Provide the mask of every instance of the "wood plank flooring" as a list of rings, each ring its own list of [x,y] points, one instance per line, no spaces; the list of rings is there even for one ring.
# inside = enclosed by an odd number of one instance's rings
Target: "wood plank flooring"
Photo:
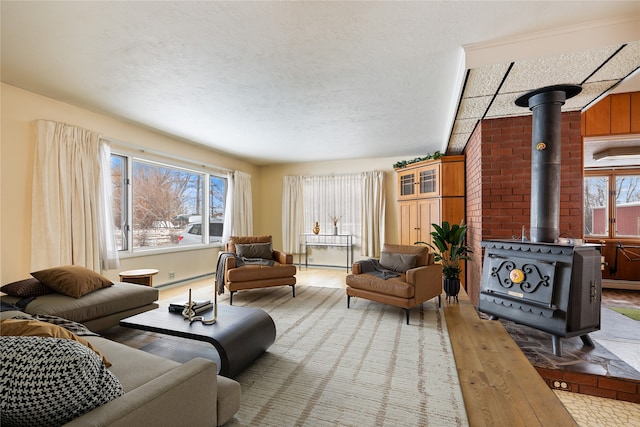
[[[446,319],[470,426],[576,426],[575,421],[552,390],[547,385],[503,327],[500,322],[484,320],[479,317],[464,290],[460,290],[459,303],[444,303],[443,307]]]
[[[500,323],[480,319],[463,289],[457,303],[448,303],[443,300],[443,309],[447,323],[468,418],[471,427],[498,426],[578,426],[556,395],[547,385]],[[299,270],[296,276],[299,286],[317,286],[344,288],[346,272],[342,269],[310,268]],[[213,289],[213,276],[179,286],[160,288],[160,298],[165,299],[187,295],[189,287],[193,289],[195,295],[205,293]]]

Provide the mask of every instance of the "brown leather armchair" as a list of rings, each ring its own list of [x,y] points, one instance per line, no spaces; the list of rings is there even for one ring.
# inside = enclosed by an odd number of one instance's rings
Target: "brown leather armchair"
[[[292,294],[295,298],[296,270],[292,255],[281,251],[272,249],[272,236],[267,235],[263,236],[231,236],[229,241],[226,245],[226,251],[237,255],[221,258],[224,270],[224,285],[230,292],[230,306],[232,303],[233,295],[236,291],[277,286],[288,285],[292,287]],[[264,258],[270,263],[251,263],[250,259]],[[238,266],[238,258],[241,263],[243,258],[248,261],[243,265]]]
[[[352,273],[346,277],[347,308],[350,308],[350,297],[359,297],[403,308],[406,314],[406,321],[409,325],[410,309],[437,296],[439,308],[441,304],[442,282],[442,266],[434,263],[434,255],[424,246],[415,246],[384,244],[379,264],[383,269],[392,270],[399,274],[397,277],[384,278],[373,275],[378,273],[371,274],[364,272],[368,269],[368,261],[358,261],[353,264]]]

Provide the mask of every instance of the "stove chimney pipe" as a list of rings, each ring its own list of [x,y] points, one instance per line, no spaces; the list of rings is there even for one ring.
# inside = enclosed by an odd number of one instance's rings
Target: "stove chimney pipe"
[[[566,100],[580,93],[582,89],[579,85],[555,85],[541,88],[530,92],[520,97],[515,101],[516,105],[529,108],[532,112],[532,153],[531,186],[530,237],[532,242],[555,243],[559,236],[560,194],[561,125],[561,108]]]

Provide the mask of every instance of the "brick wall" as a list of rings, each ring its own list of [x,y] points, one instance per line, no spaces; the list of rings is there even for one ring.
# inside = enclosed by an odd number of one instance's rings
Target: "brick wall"
[[[475,306],[478,302],[481,273],[481,251],[478,240],[497,239],[510,239],[521,234],[523,224],[528,235],[530,222],[531,154],[532,116],[524,116],[485,120],[479,124],[465,150],[467,169],[467,222],[481,228],[479,233],[477,227],[471,230],[474,260],[468,263],[467,292]],[[562,131],[560,216],[559,227],[561,236],[582,237],[583,228],[582,201],[583,170],[582,153],[581,119],[580,112],[562,113],[561,123]]]
[[[471,259],[467,263],[465,284],[467,292],[470,296],[474,292],[471,288],[475,289],[475,293],[477,294],[474,284],[480,284],[481,279],[482,253],[481,243],[482,239],[482,226],[483,222],[482,209],[482,150],[481,140],[483,124],[481,121],[472,134],[465,149],[466,163],[465,161],[466,173],[465,207],[466,215],[466,222],[468,226],[467,243],[469,247],[474,251],[469,255]],[[477,305],[477,301],[473,303]]]

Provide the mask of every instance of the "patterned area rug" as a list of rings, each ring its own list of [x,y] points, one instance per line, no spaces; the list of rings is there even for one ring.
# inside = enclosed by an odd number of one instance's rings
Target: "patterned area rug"
[[[352,299],[351,308],[347,309],[344,289],[298,286],[295,299],[291,297],[291,289],[287,287],[241,292],[234,295],[234,305],[261,308],[271,315],[276,325],[277,337],[273,346],[235,379],[242,385],[241,409],[227,426],[397,426],[401,425],[424,426],[464,426],[468,424],[444,316],[433,300],[411,311],[410,325],[406,325],[404,313],[401,309],[360,299]],[[228,294],[221,297],[221,304],[227,304]]]

